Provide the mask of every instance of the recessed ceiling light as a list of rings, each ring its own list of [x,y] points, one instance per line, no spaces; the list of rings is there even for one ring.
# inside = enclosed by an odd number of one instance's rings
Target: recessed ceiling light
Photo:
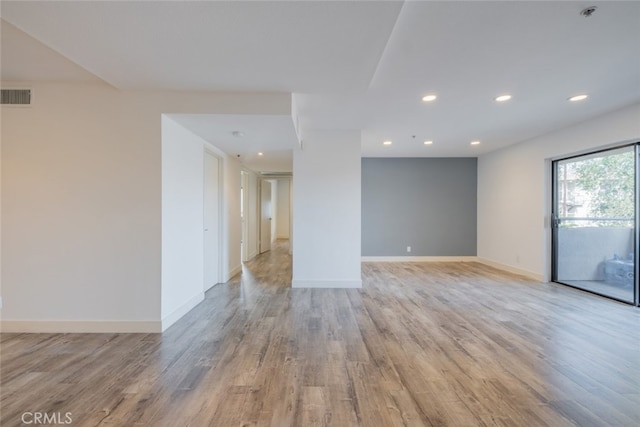
[[[424,145],[432,145],[433,143],[433,141],[429,140],[425,140],[424,143]]]
[[[258,154],[257,152],[258,156],[263,156],[263,152],[258,152]]]
[[[576,95],[569,98],[568,99],[569,101],[574,102],[580,101],[584,100],[588,98],[588,95],[584,94],[579,94],[581,95]]]
[[[384,140],[383,145],[391,145],[392,143],[392,141],[388,140],[386,141],[385,142]]]
[[[437,99],[437,96],[432,94],[430,95],[426,95],[422,97],[422,101],[427,102],[431,102]]]
[[[480,141],[479,141],[475,140],[477,141],[473,141],[469,144],[474,145],[479,145],[480,143]]]
[[[501,95],[495,98],[495,101],[499,102],[503,102],[507,101],[511,99],[511,95],[505,94],[506,95]]]

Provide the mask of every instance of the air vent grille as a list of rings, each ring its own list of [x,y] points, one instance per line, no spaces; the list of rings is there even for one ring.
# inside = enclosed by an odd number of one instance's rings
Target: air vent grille
[[[260,175],[264,177],[282,177],[280,178],[292,177],[292,172],[280,172],[266,171],[262,171],[261,170]]]
[[[31,105],[31,89],[1,89],[0,104],[5,105]]]

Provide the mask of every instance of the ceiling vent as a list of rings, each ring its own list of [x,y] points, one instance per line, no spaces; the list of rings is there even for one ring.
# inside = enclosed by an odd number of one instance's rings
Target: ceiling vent
[[[0,101],[0,105],[30,106],[32,98],[31,89],[1,89]]]
[[[266,171],[262,171],[261,170],[260,175],[265,178],[285,178],[292,177],[292,173],[290,172],[280,172]]]

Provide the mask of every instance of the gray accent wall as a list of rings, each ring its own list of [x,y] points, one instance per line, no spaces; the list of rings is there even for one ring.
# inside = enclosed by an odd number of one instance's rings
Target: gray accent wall
[[[362,256],[475,256],[477,248],[477,158],[362,158]],[[411,253],[406,252],[407,246],[411,246]]]

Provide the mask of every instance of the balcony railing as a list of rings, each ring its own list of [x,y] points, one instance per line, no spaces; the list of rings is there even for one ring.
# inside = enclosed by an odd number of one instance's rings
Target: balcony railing
[[[635,218],[605,217],[557,217],[557,223],[558,227],[618,227],[633,228],[635,223]],[[578,222],[582,222],[584,224],[575,224]]]

